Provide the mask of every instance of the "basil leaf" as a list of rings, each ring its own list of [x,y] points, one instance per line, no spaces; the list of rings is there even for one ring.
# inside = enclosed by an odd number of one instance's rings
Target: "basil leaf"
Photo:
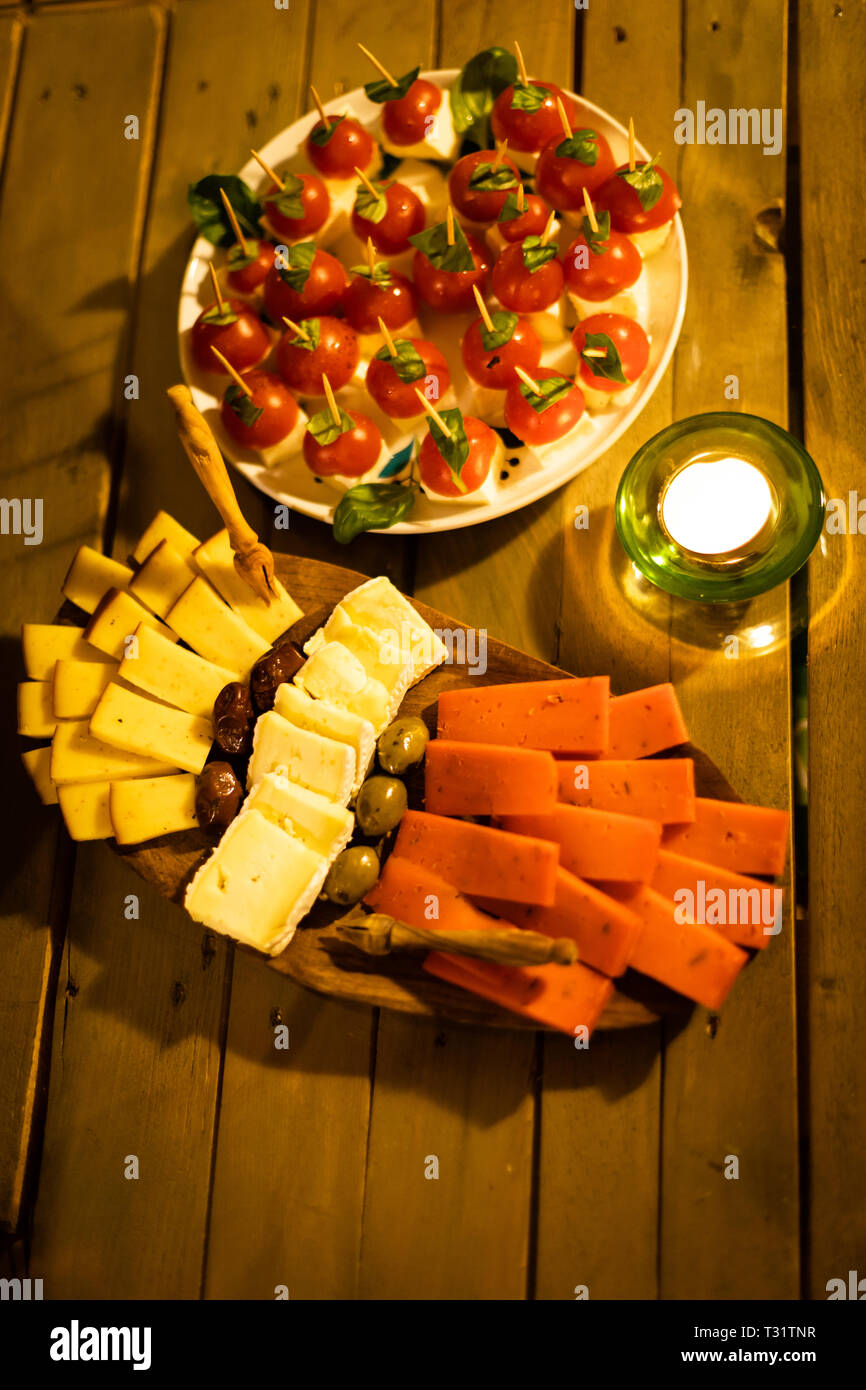
[[[573,381],[561,376],[553,376],[542,380],[536,383],[539,389],[535,391],[522,381],[519,389],[524,398],[536,413],[542,413],[551,406],[569,394],[574,387]]]
[[[321,323],[319,318],[310,318],[300,322],[299,327],[302,327],[308,336],[305,337],[299,334],[293,336],[289,339],[290,345],[298,347],[312,352],[319,346],[321,338]]]
[[[557,251],[556,244],[542,244],[541,236],[531,236],[524,239],[521,244],[523,261],[525,268],[534,273],[544,265],[556,257]]]
[[[412,342],[406,339],[395,339],[396,356],[392,356],[386,343],[376,354],[377,360],[390,363],[401,382],[410,384],[419,380],[426,375],[426,367],[423,359],[417,351]]]
[[[438,412],[451,433],[446,434],[432,418],[426,422],[440,454],[448,466],[460,491],[465,492],[467,487],[462,482],[460,476],[463,467],[468,459],[470,451],[462,413],[459,409],[453,408]]]
[[[593,129],[583,128],[572,132],[571,136],[563,140],[556,148],[555,153],[557,157],[572,158],[587,166],[594,166],[598,158],[598,135]]]
[[[596,255],[606,255],[609,249],[610,229],[610,212],[605,210],[596,212],[596,219],[598,226],[598,231],[593,231],[589,218],[585,215],[582,220],[582,228],[584,239],[589,249]]]
[[[193,220],[200,234],[216,246],[229,246],[236,240],[220,195],[220,189],[223,189],[234,211],[242,231],[252,236],[259,236],[262,206],[253,192],[245,182],[235,175],[212,174],[189,186],[187,199]]]
[[[424,254],[434,267],[441,270],[456,272],[472,271],[476,266],[464,231],[455,219],[454,226],[454,245],[448,244],[448,229],[445,221],[409,237],[409,241]]]
[[[237,321],[238,316],[230,307],[228,301],[223,300],[223,311],[220,311],[219,304],[215,303],[201,315],[201,321],[205,323],[222,326],[227,326]]]
[[[362,276],[370,280],[376,285],[386,288],[392,284],[392,272],[388,263],[383,261],[374,263],[373,270],[367,265],[358,265],[350,267],[350,273]]]
[[[406,96],[410,88],[417,79],[420,71],[420,65],[410,72],[405,74],[398,79],[396,85],[392,85],[386,78],[378,79],[364,85],[364,90],[369,100],[377,104],[381,104],[389,101],[401,99]]]
[[[450,90],[449,96],[455,130],[462,134],[476,126],[486,137],[489,114],[496,98],[506,87],[516,82],[518,74],[516,60],[513,54],[500,47],[492,47],[477,54],[465,64]]]
[[[236,271],[247,267],[255,263],[258,257],[258,243],[252,253],[246,252],[239,244],[235,243],[230,249],[228,255],[228,267],[230,271]]]
[[[541,108],[549,94],[546,89],[530,84],[519,83],[515,85],[511,103],[511,109],[517,109],[529,112],[535,112]]]
[[[333,443],[344,434],[352,431],[355,427],[353,420],[342,408],[338,407],[340,418],[339,427],[334,420],[329,406],[325,408],[310,418],[307,427],[307,432],[315,439],[318,444],[325,446]]]
[[[630,185],[638,195],[643,211],[650,211],[661,198],[664,186],[662,178],[655,165],[661,154],[657,154],[653,159],[641,165],[636,166],[635,170],[618,170],[617,175]]]
[[[292,219],[301,219],[305,214],[301,195],[304,188],[304,180],[290,173],[283,175],[283,188],[272,193],[265,195],[265,202],[269,204],[283,216]]]
[[[497,310],[490,316],[495,328],[491,333],[481,320],[480,335],[484,350],[488,352],[500,347],[511,341],[516,326],[519,320],[519,314],[504,310]]]
[[[263,412],[263,407],[256,407],[254,403],[246,393],[236,383],[232,383],[227,390],[224,398],[225,402],[246,427],[250,427],[259,419]]]
[[[468,188],[472,191],[496,191],[507,189],[516,188],[519,181],[513,170],[507,165],[503,163],[482,162],[477,165],[470,177]]]
[[[498,217],[498,222],[505,222],[516,219],[524,215],[527,209],[525,198],[523,208],[519,207],[517,199],[518,195],[516,189],[508,193],[507,197]]]
[[[376,193],[371,193],[364,183],[358,183],[354,206],[354,211],[366,220],[375,223],[381,222],[387,213],[387,201],[385,195],[386,184],[378,183],[373,184]]]
[[[397,482],[358,484],[347,490],[336,509],[333,520],[333,536],[339,544],[347,544],[363,532],[373,529],[385,529],[402,521],[413,509],[418,489],[417,484],[406,486]]]
[[[610,337],[604,333],[586,333],[584,347],[579,354],[594,375],[623,384],[628,384],[618,351]],[[606,353],[605,357],[587,357],[584,348],[595,349],[605,349]]]
[[[327,116],[327,125],[322,125],[320,121],[312,130],[309,137],[310,141],[318,147],[323,147],[327,144],[337,127],[346,119],[346,114],[337,117]]]
[[[281,255],[277,264],[278,274],[284,282],[299,293],[302,293],[306,285],[317,249],[313,241],[294,244],[287,248],[287,252]],[[287,258],[288,266],[282,263]]]

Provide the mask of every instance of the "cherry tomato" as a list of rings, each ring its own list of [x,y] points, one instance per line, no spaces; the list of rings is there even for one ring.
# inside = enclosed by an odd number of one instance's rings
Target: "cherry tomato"
[[[511,338],[507,343],[489,350],[484,348],[482,338],[483,321],[479,318],[469,328],[462,341],[461,352],[464,365],[469,376],[479,384],[495,389],[505,390],[515,379],[515,366],[521,366],[532,375],[540,361],[542,346],[541,340],[532,325],[526,319],[518,319]]]
[[[417,300],[414,286],[407,278],[392,271],[389,276],[389,284],[377,283],[365,275],[358,274],[352,281],[343,299],[343,309],[347,320],[358,333],[370,334],[379,332],[378,317],[382,318],[388,328],[395,331],[401,329],[415,317],[417,312]]]
[[[419,78],[412,84],[403,98],[386,102],[383,115],[383,129],[390,142],[396,145],[410,145],[422,142],[429,133],[428,118],[434,116],[441,106],[443,98],[441,89],[429,81]]]
[[[568,156],[559,156],[555,153],[563,138],[561,131],[541,150],[535,170],[536,189],[551,205],[561,211],[581,210],[584,206],[583,187],[595,198],[596,191],[615,173],[615,162],[609,144],[600,132],[595,131],[597,158],[594,164],[583,163],[580,159]]]
[[[209,305],[199,316],[191,330],[191,351],[197,366],[203,371],[215,374],[225,374],[225,370],[211,351],[214,345],[237,371],[242,373],[258,365],[270,350],[270,339],[259,317],[241,300],[233,298],[224,302],[235,316],[230,323],[207,321],[206,316],[218,309],[216,303]]]
[[[412,382],[403,382],[389,362],[375,357],[370,361],[365,380],[368,391],[375,402],[389,418],[402,419],[414,417],[422,413],[422,408],[415,393],[415,388],[419,387],[434,405],[444,396],[450,385],[450,372],[446,359],[432,342],[414,338],[409,340],[423,361],[425,370],[424,375]]]
[[[251,425],[246,425],[224,396],[220,411],[220,418],[227,433],[238,443],[256,449],[272,447],[288,437],[297,424],[299,413],[297,402],[279,378],[271,372],[253,371],[244,376],[244,380],[252,392],[251,406],[261,409],[262,413]],[[235,386],[230,386],[227,393],[240,390]]]
[[[376,251],[385,256],[398,254],[410,248],[409,237],[424,229],[425,223],[425,213],[423,203],[412,190],[399,182],[394,182],[385,191],[386,209],[384,217],[378,222],[370,220],[353,209],[351,220],[355,235],[365,244],[369,236]]]
[[[314,329],[314,324],[318,323],[319,342],[315,348],[305,348],[294,341],[297,336],[290,329],[281,337],[276,354],[277,369],[287,386],[303,395],[324,395],[321,378],[326,374],[333,389],[337,390],[348,383],[354,374],[359,360],[359,349],[355,332],[348,324],[334,317],[322,316],[299,324],[300,328]]]
[[[566,284],[577,296],[590,301],[603,301],[630,287],[639,279],[642,269],[642,259],[634,244],[624,234],[611,230],[606,244],[608,249],[604,254],[598,254],[590,248],[584,235],[579,236],[570,246],[563,259]]]
[[[341,119],[334,117],[329,119],[330,135],[324,144],[317,144],[311,136],[325,129],[320,119],[315,125],[306,140],[306,152],[312,164],[321,175],[335,179],[347,179],[353,177],[356,166],[366,171],[373,157],[374,145],[371,135],[359,122],[349,117]]]
[[[454,205],[466,219],[479,223],[489,223],[496,220],[508,196],[509,188],[490,190],[472,190],[469,182],[480,164],[492,164],[497,160],[497,152],[493,150],[480,150],[468,154],[457,160],[449,174],[449,194]],[[520,182],[520,175],[514,162],[506,157],[497,161],[498,165],[510,171],[513,181],[510,186],[513,191]]]
[[[432,491],[443,497],[461,497],[476,491],[486,481],[499,439],[492,429],[480,420],[466,416],[463,422],[469,446],[469,455],[461,470],[458,483],[446,460],[441,455],[433,435],[429,431],[422,444],[419,454],[419,471],[422,482]]]
[[[477,285],[482,290],[490,267],[490,251],[472,235],[467,233],[467,239],[475,267],[474,271],[443,271],[434,266],[420,250],[416,250],[413,260],[413,276],[416,287],[422,299],[431,307],[445,313],[458,312],[472,309],[475,304],[472,286]]]
[[[254,293],[264,282],[273,263],[274,257],[274,246],[270,241],[263,239],[258,241],[255,250],[255,259],[248,264],[228,271],[226,278],[228,286],[236,293],[247,295]],[[248,254],[252,251],[252,244],[247,240],[245,244]],[[239,254],[241,248],[237,247],[231,249]]]
[[[577,384],[559,400],[542,411],[536,412],[521,390],[521,384],[519,380],[508,387],[505,404],[505,417],[508,428],[528,445],[542,445],[551,443],[562,438],[577,424],[584,412],[585,404],[583,393]],[[536,382],[565,374],[552,369],[540,368],[531,374]]]
[[[340,304],[348,283],[346,273],[339,260],[319,248],[315,254],[304,288],[299,292],[283,280],[276,264],[269,271],[264,288],[265,307],[270,318],[278,325],[285,316],[299,322],[303,318],[329,313]]]
[[[359,412],[347,411],[355,428],[342,434],[330,444],[319,444],[309,432],[305,432],[303,443],[303,456],[310,470],[318,476],[331,476],[337,474],[360,477],[376,463],[382,448],[382,437],[377,425],[367,416]]]
[[[529,153],[540,151],[546,143],[559,134],[561,139],[562,126],[555,100],[558,95],[563,103],[569,123],[573,126],[577,116],[577,107],[573,99],[557,86],[548,82],[537,82],[531,78],[531,86],[540,88],[547,93],[541,106],[535,111],[527,111],[511,106],[515,87],[510,85],[496,98],[491,115],[491,127],[496,141],[507,140],[511,148]]]
[[[265,199],[265,210],[269,224],[288,242],[301,241],[314,235],[327,221],[331,211],[330,196],[325,185],[316,174],[305,173],[296,175],[288,174],[285,180],[301,179],[303,186],[298,193],[303,213],[301,217],[293,218],[280,211],[275,201],[281,190],[273,183]]]
[[[572,337],[578,356],[586,345],[586,335],[604,333],[610,338],[618,352],[627,381],[622,383],[594,373],[588,362],[581,358],[580,377],[589,386],[598,391],[613,393],[624,390],[641,376],[646,367],[649,356],[649,342],[643,329],[635,320],[620,314],[600,313],[582,320],[573,331]]]
[[[681,198],[674,182],[664,169],[654,166],[657,173],[661,176],[663,186],[661,196],[652,208],[644,210],[637,192],[618,173],[628,169],[628,165],[623,165],[598,189],[598,206],[611,212],[611,225],[622,233],[639,233],[658,228],[671,220],[682,205]]]
[[[559,299],[564,287],[564,274],[561,262],[555,257],[531,272],[524,263],[524,243],[519,243],[505,248],[494,264],[492,280],[493,292],[504,306],[519,313],[539,312],[549,307]]]
[[[524,194],[525,211],[516,217],[504,221],[498,220],[496,225],[504,240],[512,244],[521,241],[528,235],[540,235],[545,229],[551,210],[541,197],[535,194]]]

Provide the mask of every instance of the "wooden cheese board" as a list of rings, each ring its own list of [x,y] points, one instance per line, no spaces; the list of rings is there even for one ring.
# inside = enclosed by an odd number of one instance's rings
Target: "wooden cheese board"
[[[267,961],[274,968],[315,991],[342,999],[404,1012],[502,1028],[537,1029],[538,1025],[423,972],[420,956],[401,954],[369,957],[339,939],[331,926],[342,910],[320,900],[282,954]],[[420,602],[414,605],[450,648],[453,657],[408,692],[400,712],[419,715],[435,730],[437,698],[442,691],[477,681],[488,684],[555,678],[570,674],[486,636],[486,670],[469,669],[460,652],[475,657],[478,649],[467,643],[468,626]],[[274,555],[276,573],[305,612],[292,634],[302,641],[324,622],[335,604],[367,578],[355,571],[311,559]],[[181,904],[186,884],[214,843],[203,831],[176,833],[131,849],[114,848],[130,865],[167,897]],[[693,1005],[654,981],[629,971],[621,980],[598,1026],[610,1028],[647,1025],[665,1014],[687,1012]],[[730,800],[740,800],[712,762],[689,744],[679,751],[694,758],[697,787],[701,795]],[[418,789],[410,784],[410,803],[421,805]]]

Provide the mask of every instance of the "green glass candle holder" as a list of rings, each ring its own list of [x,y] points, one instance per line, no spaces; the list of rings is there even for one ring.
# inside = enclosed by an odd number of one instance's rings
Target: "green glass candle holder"
[[[822,479],[812,459],[789,432],[763,418],[737,412],[713,412],[685,418],[662,431],[638,449],[621,478],[615,502],[616,529],[625,551],[641,573],[656,586],[676,596],[703,602],[729,602],[749,599],[787,580],[803,565],[821,535],[826,501]],[[710,465],[684,477],[685,470],[696,464]]]

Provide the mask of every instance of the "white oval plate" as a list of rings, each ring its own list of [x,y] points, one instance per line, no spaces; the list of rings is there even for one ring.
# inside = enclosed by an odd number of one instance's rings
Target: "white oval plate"
[[[565,484],[606,451],[640,414],[656,389],[675,348],[684,315],[687,289],[686,245],[679,214],[664,247],[647,261],[649,315],[640,317],[651,341],[649,364],[636,396],[628,406],[585,416],[587,423],[578,440],[546,455],[543,464],[525,459],[497,489],[494,501],[474,505],[432,502],[420,492],[410,520],[389,528],[389,534],[410,534],[451,530],[474,525],[528,505]],[[183,373],[195,402],[212,426],[226,458],[265,495],[300,512],[330,524],[340,494],[314,479],[300,456],[268,468],[251,452],[242,449],[224,433],[219,420],[220,396],[215,395],[193,368],[187,348],[190,328],[204,305],[213,299],[207,267],[217,248],[201,236],[195,242],[183,277],[178,316],[179,348]],[[259,153],[274,168],[298,157],[312,123],[309,112],[273,138]],[[627,130],[600,108],[575,95],[580,107],[593,115],[598,129],[607,139],[618,165],[628,158]],[[381,111],[360,88],[326,103],[326,111],[349,112],[371,129]],[[240,175],[258,194],[270,184],[254,159],[241,168]],[[448,90],[458,74],[457,68],[423,72],[422,76]],[[647,150],[637,145],[639,158],[650,158]],[[573,228],[566,236],[565,245],[575,236]],[[437,316],[440,323],[456,316]],[[456,365],[453,355],[448,359],[453,371]]]

